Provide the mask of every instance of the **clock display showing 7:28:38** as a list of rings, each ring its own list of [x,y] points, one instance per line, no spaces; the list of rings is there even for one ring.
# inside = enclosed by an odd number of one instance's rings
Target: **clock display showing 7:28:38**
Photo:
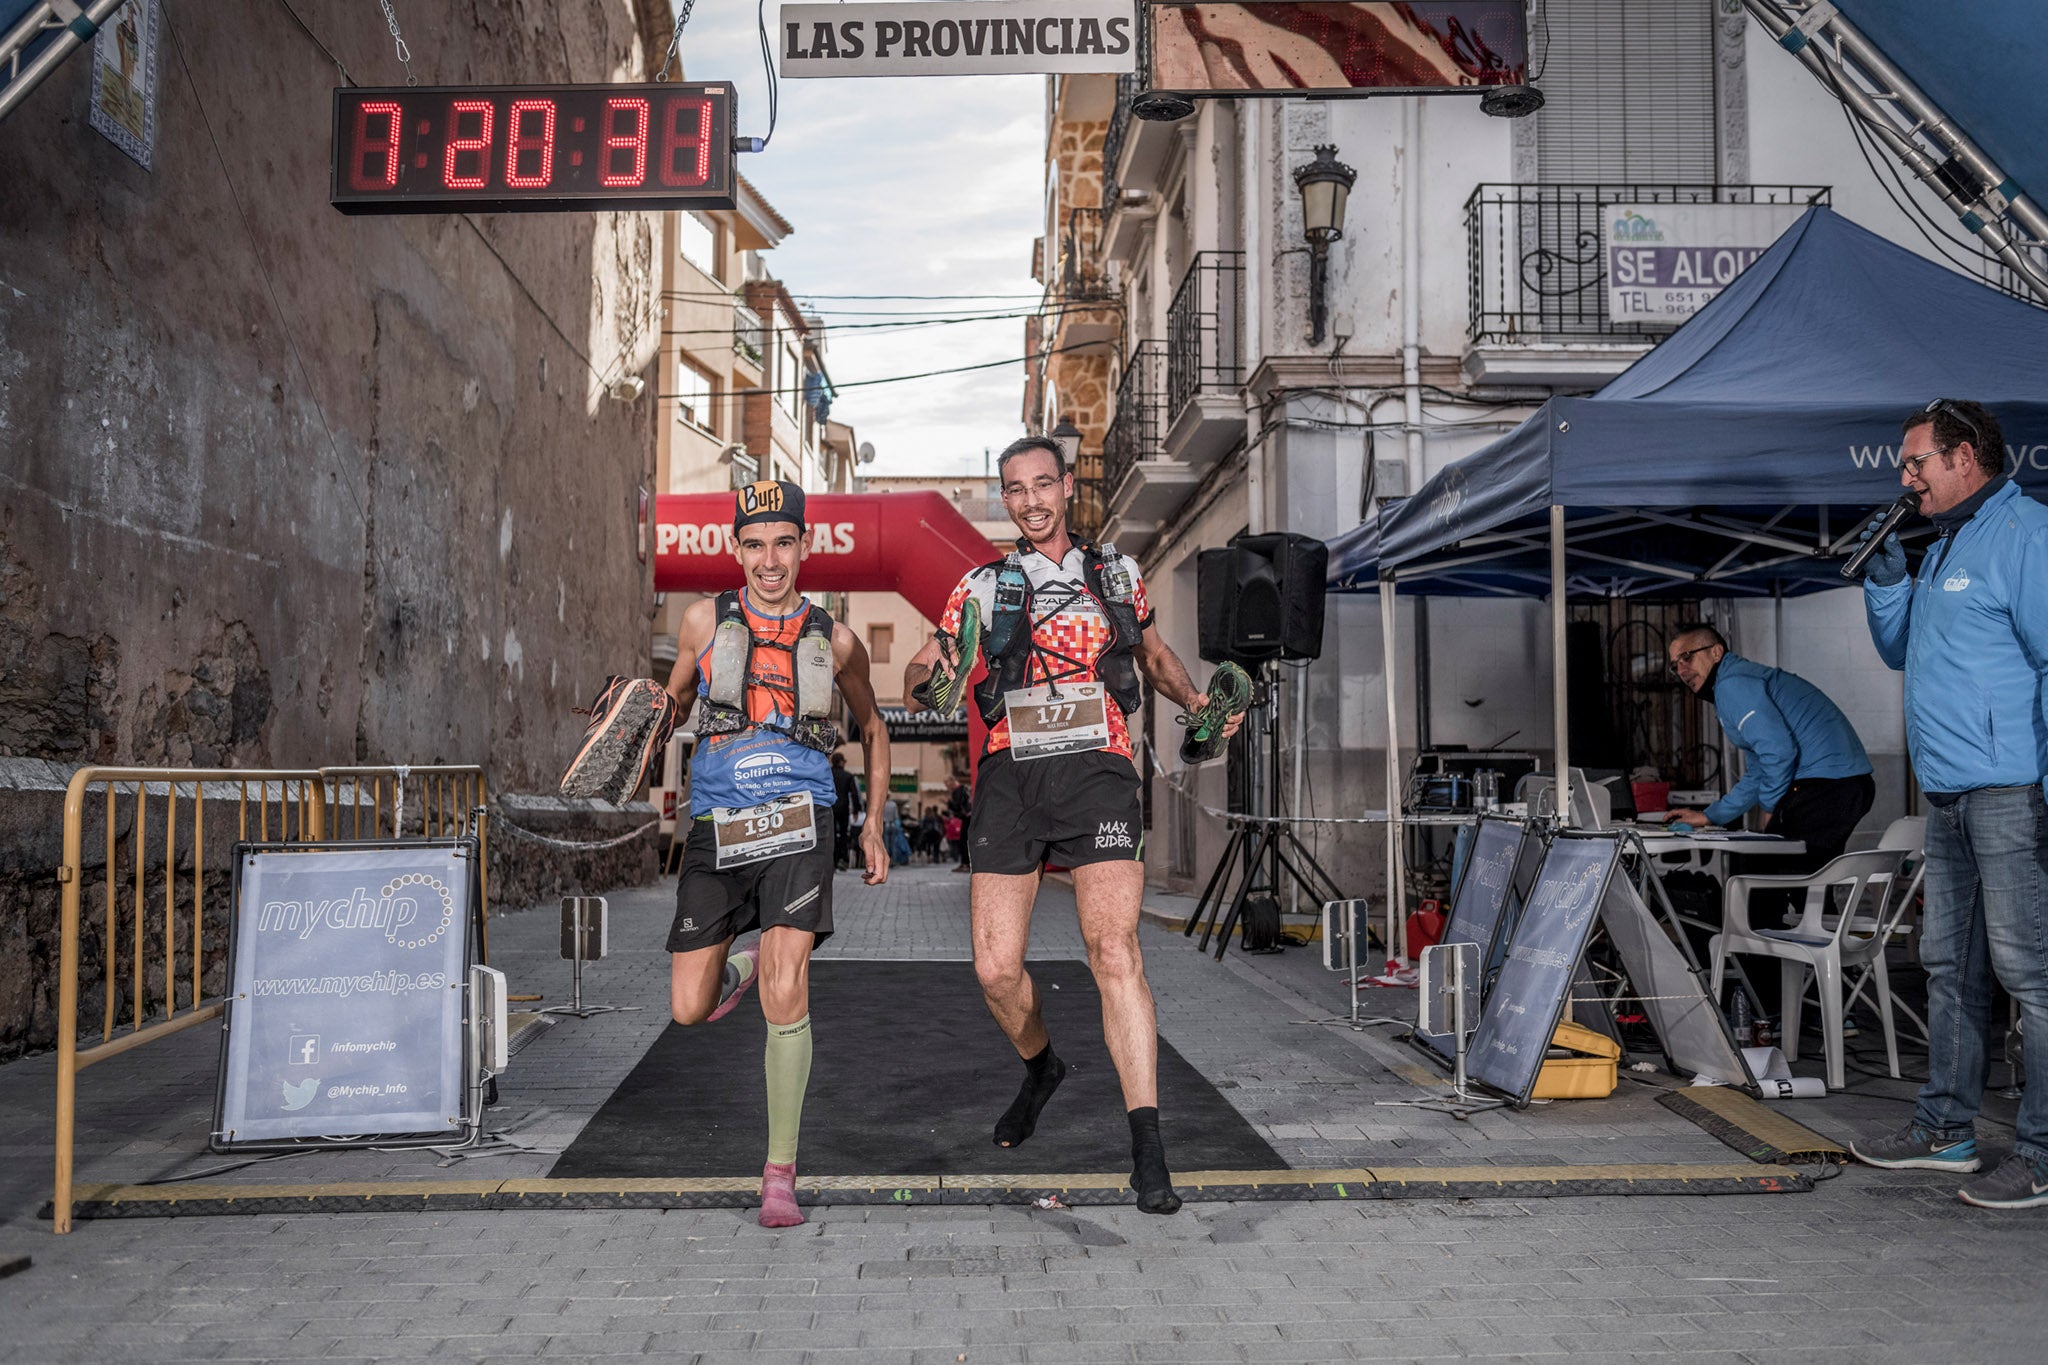
[[[732,207],[734,95],[730,84],[654,83],[635,85],[347,88],[335,90],[330,200],[341,212],[374,214],[465,211],[571,211],[598,208],[709,208]]]

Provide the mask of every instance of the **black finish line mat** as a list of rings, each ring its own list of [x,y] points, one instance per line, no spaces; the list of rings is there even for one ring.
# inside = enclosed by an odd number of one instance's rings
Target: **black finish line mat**
[[[1016,1095],[1025,1070],[990,1016],[970,962],[827,959],[811,963],[810,984],[814,1055],[797,1164],[800,1177],[1007,1176],[1020,1172],[1129,1172],[1130,1138],[1120,1086],[1103,1038],[1100,995],[1085,961],[1031,962],[1053,1046],[1070,1070],[1028,1141],[1013,1150],[994,1146],[991,1128]],[[718,1024],[668,1027],[552,1167],[552,1180],[759,1178],[767,1140],[762,1012],[752,996]],[[1271,1171],[1285,1166],[1275,1151],[1202,1074],[1161,1038],[1158,1071],[1162,1131],[1173,1170]]]
[[[323,1185],[188,1183],[169,1186],[80,1185],[73,1213],[79,1219],[320,1213],[751,1208],[758,1206],[758,1177],[686,1179],[515,1179],[495,1181],[394,1181]],[[1689,1196],[1804,1193],[1814,1188],[1811,1178],[1790,1167],[1742,1164],[1485,1167],[1426,1167],[1338,1170],[1192,1171],[1176,1175],[1176,1188],[1190,1202],[1263,1201],[1367,1201],[1668,1195]],[[867,1177],[798,1177],[798,1204],[808,1207],[862,1204],[968,1205],[1027,1204],[1050,1198],[1067,1207],[1129,1204],[1124,1173],[1067,1175]]]

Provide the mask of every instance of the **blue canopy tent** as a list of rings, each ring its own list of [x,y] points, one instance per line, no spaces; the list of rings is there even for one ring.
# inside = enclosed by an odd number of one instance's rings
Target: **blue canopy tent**
[[[1756,262],[1661,345],[1593,396],[1552,399],[1512,433],[1441,471],[1413,495],[1330,543],[1329,590],[1381,592],[1388,678],[1395,675],[1393,594],[1551,596],[1557,768],[1570,765],[1563,675],[1566,601],[1619,596],[1697,597],[1802,592],[1842,586],[1838,562],[1871,511],[1898,496],[1899,420],[1934,395],[1975,398],[1992,408],[2005,428],[2008,469],[2037,497],[2048,491],[2048,312],[2009,297],[1858,227],[1826,207],[1811,208]],[[1389,688],[1389,733],[1398,731]]]

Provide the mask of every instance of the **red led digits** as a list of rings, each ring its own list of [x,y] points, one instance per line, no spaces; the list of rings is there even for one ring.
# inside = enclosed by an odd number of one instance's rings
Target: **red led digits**
[[[696,187],[705,184],[709,176],[712,133],[712,107],[710,101],[702,98],[674,98],[667,103],[663,124],[659,171],[661,184],[672,187]]]
[[[360,190],[390,188],[396,185],[399,167],[398,146],[403,111],[399,104],[391,102],[365,102],[357,107],[353,148],[349,169],[351,189]],[[369,133],[369,119],[380,116],[386,119],[386,132],[374,140]],[[383,170],[373,175],[367,171],[371,158],[380,156],[383,161]]]
[[[547,188],[552,179],[557,111],[555,101],[547,99],[521,99],[512,102],[508,112],[508,143],[506,161],[506,184],[512,188]],[[521,157],[528,154],[535,154],[531,159],[538,169],[530,174],[520,174]],[[530,131],[537,122],[539,131]]]
[[[485,100],[455,100],[450,105],[449,127],[444,158],[444,184],[450,189],[476,189],[485,187],[488,177],[488,149],[491,141],[494,107]],[[479,133],[473,138],[460,136],[461,121],[464,115],[477,114],[480,120]],[[458,158],[465,153],[476,154],[475,175],[458,175]]]
[[[650,105],[646,99],[628,98],[611,98],[606,100],[602,124],[600,163],[600,184],[606,187],[638,187],[646,180],[649,139]],[[619,152],[629,152],[631,169],[623,174],[617,170]],[[630,119],[633,131],[621,131],[622,113]]]

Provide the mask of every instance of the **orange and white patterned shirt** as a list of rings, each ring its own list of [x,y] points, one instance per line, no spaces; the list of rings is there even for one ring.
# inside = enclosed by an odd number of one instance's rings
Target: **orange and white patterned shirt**
[[[1029,611],[1032,639],[1024,686],[1057,682],[1098,680],[1095,665],[1115,636],[1104,608],[1087,589],[1082,550],[1076,544],[1057,564],[1035,548],[1023,554],[1023,566],[1031,591]],[[984,632],[992,620],[998,565],[979,567],[963,577],[950,596],[940,626],[946,633],[958,635],[963,606],[970,593],[979,601]],[[1138,566],[1129,556],[1117,555],[1133,585],[1132,605],[1141,629],[1151,627],[1153,615]],[[1106,707],[1110,734],[1108,751],[1130,758],[1135,754],[1125,715],[1113,701]],[[992,753],[1010,748],[1009,724],[1006,717],[991,727],[985,752]]]

